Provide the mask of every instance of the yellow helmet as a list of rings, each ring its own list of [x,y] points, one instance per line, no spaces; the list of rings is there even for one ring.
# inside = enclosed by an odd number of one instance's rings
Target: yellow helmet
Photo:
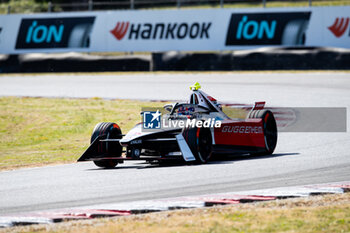
[[[202,87],[201,86],[197,81],[195,84],[190,86],[190,90],[198,90]]]

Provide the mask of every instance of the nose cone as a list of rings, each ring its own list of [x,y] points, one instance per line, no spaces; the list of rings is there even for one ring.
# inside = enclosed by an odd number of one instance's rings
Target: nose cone
[[[134,140],[142,137],[151,133],[152,132],[143,132],[142,129],[142,123],[139,123],[133,128],[119,141],[122,146],[127,146],[131,143],[130,142]]]

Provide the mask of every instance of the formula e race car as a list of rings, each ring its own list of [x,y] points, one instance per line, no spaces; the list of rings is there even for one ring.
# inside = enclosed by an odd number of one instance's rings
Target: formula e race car
[[[104,122],[96,125],[91,136],[91,144],[77,161],[92,161],[99,167],[112,168],[126,160],[144,160],[150,162],[157,162],[175,159],[195,163],[205,163],[215,154],[239,154],[262,155],[272,154],[276,146],[277,140],[277,128],[274,116],[271,111],[264,109],[265,102],[256,102],[254,107],[250,111],[245,119],[232,119],[223,112],[220,104],[212,97],[200,90],[200,85],[197,83],[190,87],[192,91],[189,102],[168,104],[164,106],[165,115],[158,111],[143,111],[141,114],[143,121],[132,128],[126,135],[123,135],[121,129],[116,123]]]

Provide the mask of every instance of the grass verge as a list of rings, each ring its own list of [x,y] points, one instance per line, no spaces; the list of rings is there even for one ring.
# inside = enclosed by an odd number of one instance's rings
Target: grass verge
[[[350,232],[350,193],[342,194],[319,196],[314,196],[307,198],[302,198],[247,204],[241,204],[198,209],[180,210],[169,212],[164,212],[116,218],[66,222],[52,225],[42,225],[23,227],[17,227],[3,230],[9,232],[66,232],[70,233],[83,232],[89,233],[112,232],[150,232],[154,233],[173,232],[281,232],[303,232],[308,233],[325,232],[329,233],[334,232]]]
[[[158,107],[163,105],[162,103],[134,101],[126,100],[103,100],[98,98],[90,99],[67,99],[33,98],[4,97],[0,99],[0,170],[22,167],[43,165],[47,164],[73,162],[79,157],[88,146],[91,133],[94,127],[98,122],[109,121],[118,123],[124,132],[128,131],[134,124],[140,121],[140,110],[142,106]]]
[[[137,123],[141,120],[140,113],[141,107],[161,107],[166,103],[158,102],[148,102],[125,100],[105,100],[97,98],[89,99],[32,98],[6,97],[0,98],[0,170],[5,170],[23,167],[28,167],[39,166],[58,163],[68,163],[75,162],[88,146],[91,134],[94,127],[98,122],[117,122],[125,134]],[[244,116],[233,109],[228,109],[227,112],[230,116]]]

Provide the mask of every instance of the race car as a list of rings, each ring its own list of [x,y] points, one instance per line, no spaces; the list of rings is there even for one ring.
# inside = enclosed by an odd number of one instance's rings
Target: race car
[[[98,167],[107,168],[112,168],[126,160],[144,160],[150,162],[159,162],[169,160],[180,160],[184,162],[202,164],[207,162],[216,155],[246,154],[255,155],[268,155],[274,152],[277,142],[277,128],[274,116],[270,110],[264,109],[266,102],[256,102],[254,107],[250,111],[245,119],[234,119],[226,116],[217,100],[202,91],[198,82],[190,87],[191,93],[189,102],[168,104],[164,106],[165,115],[158,111],[141,111],[142,122],[136,125],[124,136],[118,124],[110,122],[103,122],[96,125],[91,136],[91,144],[77,161],[93,161]]]

